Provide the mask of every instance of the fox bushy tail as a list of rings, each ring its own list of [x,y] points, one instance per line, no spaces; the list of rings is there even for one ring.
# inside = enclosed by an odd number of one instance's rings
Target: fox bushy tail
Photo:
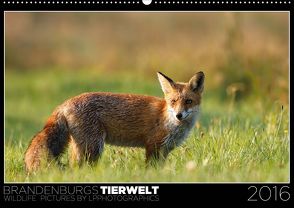
[[[64,150],[66,146],[69,141],[69,132],[67,123],[66,119],[62,113],[58,113],[54,112],[48,119],[43,129],[34,136],[25,154],[25,161],[26,171],[31,172],[37,170],[40,165],[42,160],[45,158],[48,160],[53,159],[57,159]]]

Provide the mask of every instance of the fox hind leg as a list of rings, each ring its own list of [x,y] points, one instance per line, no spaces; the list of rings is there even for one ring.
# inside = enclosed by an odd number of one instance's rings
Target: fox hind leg
[[[70,165],[73,166],[77,164],[80,165],[82,160],[81,157],[82,157],[82,153],[81,149],[75,141],[72,136],[71,136],[69,144],[70,156]]]
[[[98,124],[100,123],[90,124],[84,123],[83,125],[87,126],[87,128],[79,128],[79,131],[75,131],[71,132],[72,136],[71,137],[70,145],[71,151],[71,163],[72,165],[76,163],[80,165],[85,161],[91,163],[97,161],[102,154],[104,147],[105,140],[106,136],[106,131],[102,123]]]
[[[167,148],[163,147],[159,144],[152,144],[154,145],[150,145],[146,146],[146,162],[147,166],[161,165],[164,164],[165,161],[170,151]]]

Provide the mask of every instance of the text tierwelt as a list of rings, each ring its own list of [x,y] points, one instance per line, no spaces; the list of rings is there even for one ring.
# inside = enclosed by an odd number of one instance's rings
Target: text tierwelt
[[[157,194],[158,192],[159,186],[100,186],[101,191],[102,189],[102,194],[147,194]]]

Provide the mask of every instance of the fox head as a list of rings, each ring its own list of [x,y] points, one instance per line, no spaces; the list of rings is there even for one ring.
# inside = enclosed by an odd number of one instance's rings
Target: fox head
[[[193,76],[187,83],[175,82],[171,79],[165,75],[159,72],[157,73],[160,84],[165,96],[165,99],[168,107],[168,111],[171,115],[174,118],[178,121],[182,121],[194,118],[197,114],[199,110],[199,105],[200,107],[202,93],[204,89],[204,81],[205,77],[204,72],[200,71]]]

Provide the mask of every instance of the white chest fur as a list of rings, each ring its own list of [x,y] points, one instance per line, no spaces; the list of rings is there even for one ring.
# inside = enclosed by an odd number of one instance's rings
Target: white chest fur
[[[163,146],[164,146],[169,150],[171,150],[178,146],[182,144],[188,136],[191,130],[195,125],[198,115],[198,113],[193,114],[195,115],[191,115],[190,119],[182,121],[183,122],[172,122],[172,121],[167,125],[167,129],[168,127],[170,133],[168,134],[164,140]]]

